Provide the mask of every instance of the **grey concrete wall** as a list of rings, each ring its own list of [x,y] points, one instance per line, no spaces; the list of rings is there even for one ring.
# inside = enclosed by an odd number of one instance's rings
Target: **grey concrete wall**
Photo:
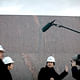
[[[65,26],[70,27],[76,30],[80,31],[80,17],[68,17],[50,16],[0,16],[0,42],[6,50],[5,56],[9,55],[10,56],[15,60],[15,66],[13,70],[11,72],[14,80],[35,80],[37,79],[37,75],[39,71],[42,66],[45,66],[46,61],[47,57],[51,55],[55,56],[56,60],[56,64],[55,68],[58,73],[61,73],[64,69],[65,64],[67,64],[69,67],[69,75],[63,80],[75,80],[72,78],[71,71],[71,66],[70,61],[71,57],[78,53],[80,53],[80,34],[78,34],[74,32],[61,28],[51,27],[47,32],[43,33],[41,30],[42,27],[50,21],[54,19],[56,19],[56,23],[61,24]]]

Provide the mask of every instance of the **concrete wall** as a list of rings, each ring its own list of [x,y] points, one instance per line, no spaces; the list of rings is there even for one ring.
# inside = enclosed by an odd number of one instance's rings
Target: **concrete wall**
[[[0,16],[0,42],[6,50],[5,56],[9,55],[10,56],[15,60],[15,65],[14,70],[11,71],[12,75],[14,80],[35,80],[37,79],[37,75],[39,71],[42,66],[45,66],[46,61],[47,57],[51,55],[55,56],[56,60],[56,64],[55,68],[58,73],[61,73],[64,69],[65,64],[67,64],[69,67],[69,75],[63,80],[73,80],[71,73],[71,65],[70,63],[71,57],[78,53],[80,53],[80,34],[78,34],[74,32],[61,28],[54,27],[54,26],[50,28],[47,32],[43,33],[41,30],[42,27],[50,21],[54,19],[56,19],[56,21],[55,23],[61,24],[63,25],[79,31],[80,31],[80,17],[68,17],[50,16],[28,16],[24,15],[26,16]]]

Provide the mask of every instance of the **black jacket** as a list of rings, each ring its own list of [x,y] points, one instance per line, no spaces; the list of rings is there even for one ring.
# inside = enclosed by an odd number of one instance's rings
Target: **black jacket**
[[[0,80],[12,80],[12,77],[9,71],[5,65],[0,58]]]
[[[79,69],[75,66],[76,67],[72,67],[72,74],[73,78],[77,79],[75,80],[80,80],[80,70],[77,70]]]
[[[55,68],[51,68],[45,67],[41,69],[38,75],[38,80],[50,80],[50,78],[54,78],[54,80],[61,80],[69,73],[65,71],[63,72],[59,75],[54,69]]]

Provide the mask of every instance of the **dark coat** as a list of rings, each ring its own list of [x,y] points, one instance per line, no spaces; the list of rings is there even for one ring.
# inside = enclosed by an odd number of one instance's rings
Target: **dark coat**
[[[63,72],[59,75],[54,69],[55,68],[51,68],[45,67],[41,69],[38,75],[38,80],[50,80],[50,78],[54,78],[54,80],[61,80],[69,73],[65,71]]]
[[[79,69],[75,66],[76,67],[72,67],[72,74],[73,78],[77,79],[75,80],[80,80],[80,70],[77,70]]]
[[[0,58],[0,80],[12,80],[12,77],[9,71],[5,65]]]

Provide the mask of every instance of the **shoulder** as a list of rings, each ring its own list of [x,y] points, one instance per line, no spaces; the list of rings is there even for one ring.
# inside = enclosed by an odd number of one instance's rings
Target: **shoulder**
[[[0,61],[1,62],[2,62],[1,58]]]
[[[0,64],[4,64],[2,60],[0,58]]]
[[[45,67],[42,67],[41,70],[45,70]]]
[[[73,67],[72,68],[72,72],[73,70],[77,70],[79,69],[75,66]]]
[[[44,67],[43,67],[39,70],[42,71],[40,72],[45,71],[46,68]]]

